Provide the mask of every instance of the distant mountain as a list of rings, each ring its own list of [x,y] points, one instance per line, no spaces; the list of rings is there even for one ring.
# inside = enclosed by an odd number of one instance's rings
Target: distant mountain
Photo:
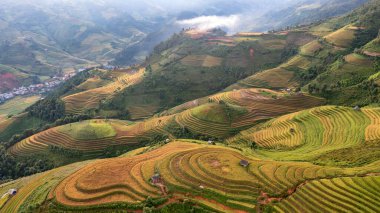
[[[317,1],[305,0],[300,1],[286,0],[273,0],[269,5],[266,1],[258,0],[236,0],[228,1],[216,0],[202,1],[198,0],[169,2],[164,0],[135,2],[130,0],[74,0],[28,0],[20,1],[2,0],[0,4],[0,94],[15,87],[45,81],[54,76],[81,68],[110,62],[117,65],[128,65],[143,62],[156,45],[188,25],[179,24],[177,20],[186,20],[192,23],[192,19],[201,17],[193,27],[206,26],[217,26],[232,34],[241,31],[255,30],[266,31],[276,27],[315,21],[319,19],[341,14],[348,11],[366,1],[364,0],[354,0],[341,2],[336,0],[332,1],[322,0]]]
[[[351,0],[347,1],[335,0],[299,0],[289,6],[289,7],[277,10],[270,11],[258,20],[259,23],[266,23],[264,24],[260,24],[253,28],[256,30],[265,30],[269,28],[276,29],[291,26],[303,24],[309,24],[316,21],[320,20],[324,20],[331,17],[338,16],[351,11],[361,5],[362,5],[369,0]]]
[[[138,17],[113,3],[100,5],[96,2],[90,3],[86,1],[71,2],[67,1],[57,1],[47,2],[27,1],[12,3],[3,0],[0,4],[0,52],[0,74],[6,74],[15,79],[9,87],[0,88],[0,92],[24,84],[29,84],[31,76],[53,76],[68,71],[73,68],[79,68],[96,65],[102,63],[106,63],[112,59],[125,48],[143,41],[150,33],[161,32],[161,28],[170,22],[170,18],[162,17]],[[39,78],[34,78],[36,82]]]

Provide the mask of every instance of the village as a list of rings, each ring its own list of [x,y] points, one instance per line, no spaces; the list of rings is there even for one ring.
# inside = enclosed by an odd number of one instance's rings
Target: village
[[[0,104],[1,104],[17,96],[22,96],[39,94],[43,94],[49,91],[65,81],[76,75],[77,72],[75,73],[66,74],[61,77],[55,76],[49,80],[49,81],[38,84],[34,84],[27,86],[23,86],[16,88],[9,92],[0,94]]]
[[[56,87],[62,83],[73,77],[77,74],[84,71],[89,70],[96,68],[98,68],[108,70],[114,70],[121,67],[109,65],[102,65],[101,66],[93,67],[84,69],[84,68],[78,69],[74,72],[72,73],[65,74],[62,76],[55,76],[48,80],[48,81],[37,84],[33,84],[28,86],[22,86],[14,89],[6,93],[0,93],[0,104],[2,104],[9,100],[14,98],[18,96],[24,96],[33,95],[44,94],[48,92]]]

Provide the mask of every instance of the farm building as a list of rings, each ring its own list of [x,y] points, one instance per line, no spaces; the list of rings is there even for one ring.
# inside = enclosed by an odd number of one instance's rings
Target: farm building
[[[246,160],[241,160],[239,164],[244,167],[247,167],[249,164],[250,163]]]
[[[8,194],[13,196],[14,195],[18,194],[17,193],[17,189],[10,189],[9,191],[8,189]]]
[[[163,181],[160,174],[157,173],[151,177],[151,182],[154,184],[161,184]]]

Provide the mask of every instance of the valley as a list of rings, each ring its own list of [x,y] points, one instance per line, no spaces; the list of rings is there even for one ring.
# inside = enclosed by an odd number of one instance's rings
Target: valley
[[[380,29],[380,0],[354,1],[340,3],[335,1],[327,2],[299,1],[298,10],[292,4],[285,10],[278,28],[267,32],[243,31],[230,34],[219,28],[204,29],[191,26],[178,31],[155,46],[140,63],[117,66],[112,64],[85,69],[70,77],[43,96],[17,97],[0,106],[0,212],[177,212],[181,213],[194,212],[202,213],[215,212],[241,213],[258,212],[380,212],[380,206]],[[316,18],[335,10],[348,12],[321,20]],[[269,13],[264,16],[272,26],[276,16]],[[119,62],[124,57],[114,54],[112,58]],[[87,50],[88,54],[99,56],[99,52]],[[284,27],[284,22],[294,24]],[[303,16],[305,23],[298,23]],[[348,8],[334,9],[343,5]]]

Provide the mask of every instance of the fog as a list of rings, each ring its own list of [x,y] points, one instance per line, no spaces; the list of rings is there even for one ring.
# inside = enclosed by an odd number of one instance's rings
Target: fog
[[[111,8],[115,13],[122,14],[127,14],[133,17],[137,20],[142,19],[152,19],[172,17],[180,27],[191,27],[205,30],[218,27],[222,28],[231,34],[240,31],[248,31],[258,27],[262,23],[256,22],[257,18],[263,15],[269,11],[274,11],[282,9],[302,0],[273,0],[269,2],[266,0],[228,0],[162,0],[0,0],[0,7],[8,6],[15,7],[28,5],[32,8],[47,7],[52,10],[56,10],[63,8],[72,14],[74,10],[83,12],[80,14],[85,14],[86,10],[91,10],[95,8],[98,10]]]

